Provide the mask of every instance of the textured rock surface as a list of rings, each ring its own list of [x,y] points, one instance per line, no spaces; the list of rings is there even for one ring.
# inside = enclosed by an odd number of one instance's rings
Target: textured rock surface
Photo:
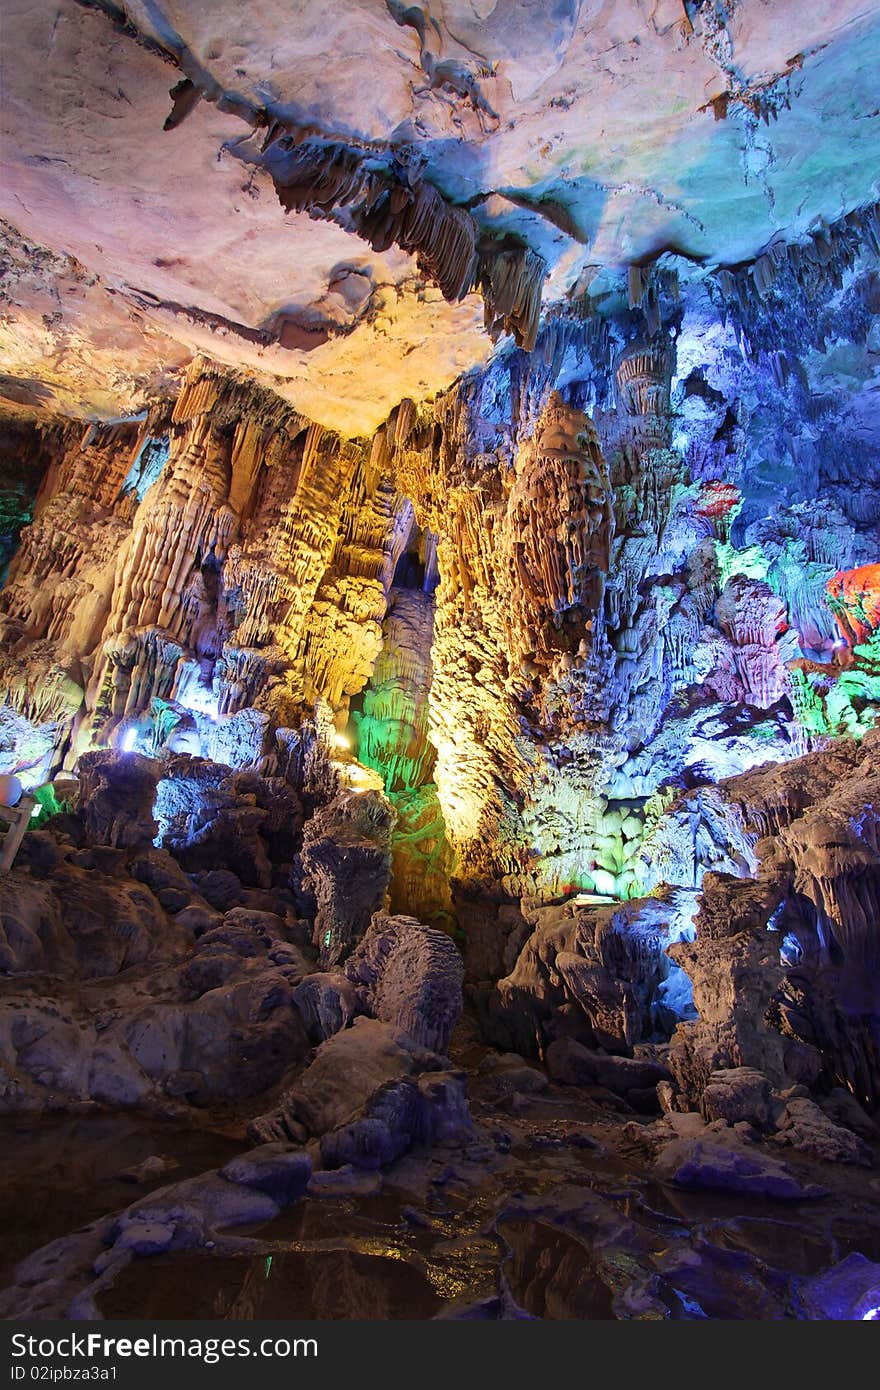
[[[745,1121],[758,1128],[766,1127],[770,1123],[771,1111],[771,1090],[769,1082],[764,1074],[752,1068],[740,1067],[711,1073],[703,1092],[701,1107],[703,1113],[708,1120],[723,1120],[732,1125]]]
[[[366,1012],[400,1029],[425,1048],[443,1054],[447,1053],[452,1032],[461,1012],[463,968],[460,954],[450,938],[409,918],[375,914],[368,933],[346,963],[345,974],[367,998]]]
[[[873,1109],[877,1096],[874,896],[878,869],[873,785],[877,734],[869,734],[864,744],[844,742],[784,766],[755,771],[718,787],[741,827],[736,834],[744,848],[758,857],[757,877],[743,879],[712,871],[705,876],[694,941],[671,945],[670,953],[692,976],[699,1022],[678,1030],[673,1041],[671,1063],[684,1092],[695,1098],[717,1066],[757,1066],[778,1083],[815,1080],[822,1068]],[[700,843],[700,818],[692,819],[690,833]]]
[[[302,854],[303,886],[316,899],[315,940],[322,966],[332,966],[343,960],[366,932],[373,914],[382,906],[390,877],[390,837],[395,814],[379,793],[367,792],[363,794],[345,793],[317,814],[307,825]]]
[[[482,308],[476,296],[444,309],[442,300],[479,281],[493,322],[522,312],[536,288],[516,273],[526,250],[553,270],[549,293],[573,285],[586,266],[632,262],[636,267],[663,245],[732,265],[760,252],[780,225],[802,232],[820,214],[829,220],[870,197],[871,110],[877,27],[856,3],[827,12],[743,3],[722,11],[628,3],[608,12],[496,6],[484,13],[455,0],[422,9],[345,1],[331,15],[309,8],[293,27],[284,8],[265,0],[242,26],[234,6],[176,5],[172,15],[135,2],[123,8],[129,30],[114,29],[111,6],[80,7],[67,0],[62,6],[14,4],[7,19],[27,60],[9,72],[4,212],[22,236],[13,242],[15,329],[9,336],[10,369],[22,384],[41,377],[40,360],[62,351],[47,388],[62,405],[124,413],[144,381],[199,350],[270,377],[314,419],[360,433],[373,428],[398,398],[441,388],[482,353]],[[359,238],[341,230],[338,206],[359,207],[365,157],[373,162],[374,198],[390,184],[393,213],[382,201],[352,219]],[[811,178],[805,182],[798,157],[807,138],[812,148]],[[66,341],[84,340],[87,352],[65,351]],[[268,143],[248,137],[262,124]],[[52,297],[56,276],[69,292]],[[852,102],[834,101],[845,85]],[[817,119],[832,104],[834,120]]]
[[[828,1161],[871,1167],[873,1162],[870,1149],[864,1141],[847,1129],[832,1123],[814,1102],[805,1097],[789,1100],[779,1127],[778,1137],[781,1142]]]
[[[656,1012],[671,967],[664,948],[677,937],[678,910],[673,897],[667,902],[651,899],[616,907],[571,906],[540,908],[534,914],[535,928],[524,945],[512,973],[501,979],[486,1001],[492,1030],[501,1040],[515,1041],[520,1050],[528,1053],[561,1034],[625,1055],[635,1044],[655,1036]]]
[[[351,1164],[360,1168],[380,1168],[393,1161],[415,1144],[468,1137],[471,1128],[462,1075],[446,1070],[447,1060],[419,1046],[406,1034],[386,1023],[363,1018],[322,1044],[310,1065],[283,1097],[278,1109],[253,1121],[249,1130],[254,1139],[318,1139],[323,1163],[331,1169]]]

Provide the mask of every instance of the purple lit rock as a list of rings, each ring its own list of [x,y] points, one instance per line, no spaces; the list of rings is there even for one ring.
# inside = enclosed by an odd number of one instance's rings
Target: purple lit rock
[[[727,1138],[676,1138],[662,1148],[654,1163],[655,1176],[677,1187],[708,1192],[737,1193],[750,1197],[794,1201],[824,1197],[828,1190],[813,1183],[803,1184],[778,1160],[767,1155],[760,1150]]]
[[[870,1261],[860,1253],[854,1252],[827,1271],[805,1282],[800,1291],[807,1318],[820,1320],[880,1320],[880,1264]]]

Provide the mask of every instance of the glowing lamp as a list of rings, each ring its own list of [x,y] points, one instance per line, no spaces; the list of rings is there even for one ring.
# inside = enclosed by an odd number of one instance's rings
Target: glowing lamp
[[[0,804],[9,807],[17,806],[22,794],[22,785],[19,779],[11,774],[0,774]]]
[[[131,727],[124,732],[120,742],[120,749],[124,752],[130,752],[134,750],[137,742],[137,728]]]

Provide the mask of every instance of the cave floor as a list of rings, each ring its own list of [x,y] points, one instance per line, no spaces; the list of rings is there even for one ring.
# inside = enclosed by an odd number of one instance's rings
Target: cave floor
[[[96,1299],[105,1318],[354,1319],[386,1320],[455,1317],[784,1319],[804,1316],[799,1294],[801,1283],[855,1252],[880,1261],[880,1181],[865,1170],[826,1163],[785,1150],[785,1162],[796,1176],[830,1189],[824,1198],[796,1203],[680,1190],[654,1180],[638,1133],[647,1120],[607,1094],[557,1086],[529,1090],[536,1068],[503,1071],[479,1065],[488,1055],[465,1024],[452,1050],[456,1063],[467,1068],[476,1136],[468,1145],[408,1154],[362,1192],[305,1197],[271,1221],[227,1233],[214,1249],[162,1254],[132,1261]],[[0,1218],[7,1233],[0,1279],[5,1285],[16,1262],[29,1251],[129,1203],[157,1186],[213,1168],[249,1144],[229,1134],[126,1113],[95,1112],[3,1121],[0,1125]],[[136,1183],[125,1173],[154,1154],[166,1161],[163,1175]]]

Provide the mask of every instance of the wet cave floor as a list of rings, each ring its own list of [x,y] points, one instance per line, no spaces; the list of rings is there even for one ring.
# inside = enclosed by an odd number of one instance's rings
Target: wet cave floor
[[[464,1029],[452,1058],[469,1071],[469,1097],[477,1137],[468,1145],[408,1154],[378,1178],[366,1177],[363,1192],[304,1197],[271,1221],[230,1231],[221,1250],[195,1249],[134,1260],[96,1300],[107,1319],[418,1319],[465,1316],[587,1320],[616,1318],[773,1320],[803,1317],[799,1286],[855,1251],[880,1261],[880,1180],[864,1169],[833,1165],[782,1150],[792,1173],[830,1189],[820,1200],[791,1202],[679,1190],[654,1179],[636,1129],[651,1122],[608,1095],[550,1084],[539,1092],[517,1089],[536,1069],[498,1071],[479,1066],[489,1051],[474,1044]],[[126,1112],[91,1112],[0,1121],[0,1286],[5,1287],[18,1260],[32,1250],[173,1181],[216,1167],[250,1145],[245,1139]],[[154,1154],[166,1162],[164,1175],[138,1183],[122,1175]]]

